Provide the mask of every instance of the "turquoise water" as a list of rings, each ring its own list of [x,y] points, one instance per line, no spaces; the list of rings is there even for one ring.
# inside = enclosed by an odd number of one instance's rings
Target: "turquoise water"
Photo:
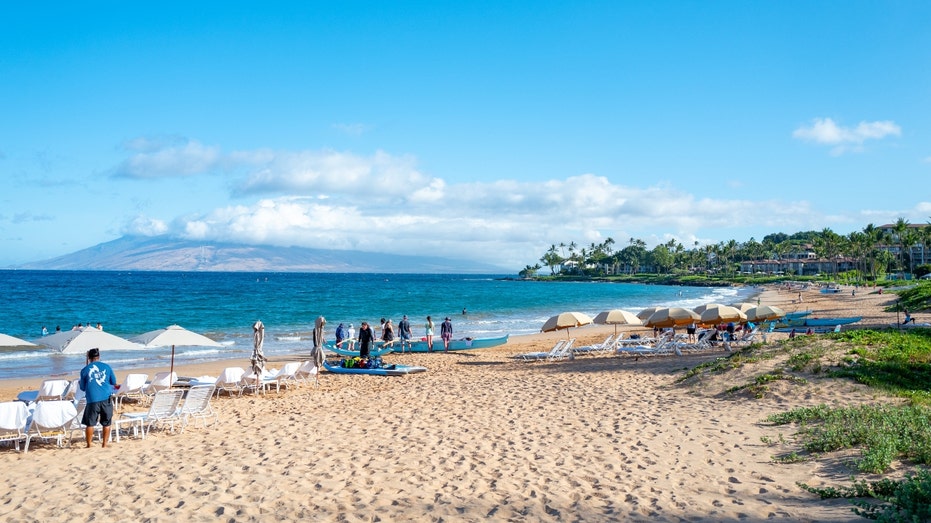
[[[735,288],[708,288],[581,282],[544,282],[505,280],[506,275],[316,274],[297,273],[215,273],[47,271],[0,271],[0,289],[4,289],[0,306],[3,322],[0,332],[32,341],[40,338],[43,325],[52,333],[58,325],[65,331],[78,323],[102,324],[106,331],[128,338],[175,323],[221,342],[222,348],[177,347],[175,365],[213,360],[241,359],[244,366],[251,353],[251,324],[260,319],[266,326],[266,355],[307,354],[314,319],[321,314],[327,319],[326,338],[331,339],[338,323],[378,322],[383,316],[396,322],[406,313],[418,336],[428,314],[438,323],[447,315],[452,318],[456,337],[481,337],[535,333],[549,316],[571,309],[592,315],[615,307],[636,313],[649,306],[682,306],[690,308],[710,301],[728,303],[741,300],[742,290]],[[84,355],[62,355],[41,347],[25,349],[0,349],[0,379],[74,374],[84,364]],[[117,371],[134,368],[168,366],[170,349],[147,349],[132,351],[111,351],[103,356]]]

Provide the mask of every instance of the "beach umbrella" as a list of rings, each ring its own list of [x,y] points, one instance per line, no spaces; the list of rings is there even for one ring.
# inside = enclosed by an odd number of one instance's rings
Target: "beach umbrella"
[[[776,306],[764,305],[750,309],[747,313],[747,316],[750,321],[765,321],[777,319],[784,317],[786,314],[782,309]]]
[[[657,311],[664,307],[655,306],[653,307],[649,307],[642,310],[635,315],[641,320],[645,321]]]
[[[169,376],[173,373],[173,366],[176,346],[194,346],[221,347],[219,343],[207,337],[184,328],[178,325],[171,325],[165,328],[150,331],[135,337],[131,340],[142,344],[146,348],[164,347],[171,346],[171,354]]]
[[[752,303],[748,302],[739,302],[731,305],[731,306],[746,314],[750,309],[757,307],[757,304]]]
[[[747,315],[732,306],[722,305],[706,308],[700,315],[701,323],[712,324],[735,322],[739,323],[747,321]]]
[[[15,337],[0,333],[0,347],[21,347],[36,346],[36,344]]]
[[[323,354],[324,335],[323,331],[326,323],[324,316],[320,316],[315,320],[315,324],[313,332],[313,341],[312,358],[317,366],[318,369],[323,367],[324,353]]]
[[[569,336],[568,329],[585,325],[592,323],[592,318],[585,314],[580,312],[564,312],[548,319],[541,328],[541,332],[548,332],[567,329],[567,339]]]
[[[598,314],[593,320],[594,323],[599,324],[610,324],[615,326],[615,336],[617,333],[617,325],[642,325],[642,321],[637,316],[630,312],[618,309],[612,309],[614,310],[604,311]]]
[[[660,308],[650,316],[644,324],[646,327],[657,327],[662,328],[680,326],[686,325],[700,321],[701,316],[691,310],[679,307]]]
[[[701,315],[706,310],[710,308],[715,308],[723,305],[719,303],[711,303],[706,303],[698,306],[692,309],[696,314]]]
[[[83,328],[67,331],[61,331],[35,340],[38,344],[47,346],[64,354],[82,354],[93,347],[102,350],[138,349],[143,347],[139,344],[92,327],[83,327]]]

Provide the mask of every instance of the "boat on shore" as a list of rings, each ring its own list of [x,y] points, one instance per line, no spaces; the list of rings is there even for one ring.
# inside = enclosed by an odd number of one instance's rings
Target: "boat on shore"
[[[328,362],[324,361],[324,367],[327,371],[339,374],[356,374],[371,375],[394,376],[399,376],[416,373],[425,372],[429,369],[423,367],[398,364],[394,364],[383,366],[379,368],[360,368],[356,367],[348,368],[338,365],[333,365]]]
[[[494,347],[506,344],[510,336],[506,334],[498,337],[480,338],[465,338],[450,341],[448,351],[461,351]],[[426,340],[422,339],[412,341],[410,348],[405,347],[403,352],[415,352],[422,353],[429,352]],[[434,336],[433,345],[433,352],[442,352],[444,348],[442,339],[438,336]],[[394,352],[401,352],[400,342],[397,339],[394,344]]]
[[[810,308],[809,310],[789,312],[788,311],[784,317],[785,320],[792,320],[802,318],[808,316],[814,312]]]
[[[804,317],[802,318],[785,320],[784,323],[786,327],[832,327],[838,325],[844,325],[859,322],[863,317],[844,317],[812,318]]]
[[[337,346],[331,343],[324,344],[324,349],[335,354],[346,357],[360,357],[360,352],[346,349]],[[379,357],[390,353],[394,351],[393,346],[384,346],[380,348],[370,350],[369,355],[371,357]]]

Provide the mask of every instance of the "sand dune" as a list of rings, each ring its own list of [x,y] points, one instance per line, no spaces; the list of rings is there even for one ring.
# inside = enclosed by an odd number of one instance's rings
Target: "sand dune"
[[[429,367],[428,373],[395,378],[322,374],[318,389],[306,385],[266,396],[223,397],[214,402],[221,421],[206,427],[188,427],[183,434],[157,431],[144,440],[128,438],[104,448],[38,446],[25,455],[0,448],[5,496],[0,516],[7,521],[89,520],[93,517],[122,521],[253,521],[284,520],[395,521],[399,520],[630,521],[858,521],[845,501],[824,502],[796,487],[798,480],[812,484],[842,481],[845,476],[816,462],[782,465],[771,462],[772,449],[761,440],[780,431],[759,423],[766,415],[804,404],[869,401],[875,395],[854,385],[811,386],[757,400],[722,394],[727,383],[675,384],[682,370],[722,353],[648,358],[589,356],[554,363],[513,361],[512,354],[549,348],[563,332],[518,338],[504,347],[464,353],[396,355],[385,359]],[[813,296],[805,304],[840,316],[856,311],[877,324],[892,321],[879,309],[891,297],[864,293],[857,296]],[[614,327],[593,327],[572,331],[581,344],[602,340]],[[771,290],[762,293],[761,302],[790,306],[794,293]],[[217,374],[228,362],[180,369],[189,375]],[[0,386],[3,396],[11,399],[24,384],[11,381]]]

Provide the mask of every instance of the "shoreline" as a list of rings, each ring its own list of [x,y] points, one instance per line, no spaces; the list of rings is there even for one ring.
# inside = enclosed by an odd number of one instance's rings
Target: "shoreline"
[[[532,362],[514,360],[515,353],[548,350],[566,331],[514,336],[501,347],[448,353],[389,355],[390,361],[427,367],[429,372],[397,377],[321,373],[318,388],[306,384],[263,395],[223,396],[211,401],[220,421],[149,433],[145,439],[125,437],[118,443],[86,449],[79,437],[72,447],[36,443],[26,455],[9,447],[0,449],[8,501],[2,514],[7,521],[89,520],[99,516],[122,521],[302,520],[389,521],[419,519],[458,521],[510,520],[657,521],[860,521],[846,500],[823,500],[796,487],[799,481],[814,486],[835,485],[846,476],[834,460],[776,464],[770,444],[782,429],[761,422],[767,415],[806,405],[874,403],[879,393],[859,384],[840,380],[813,381],[802,386],[780,382],[762,399],[723,393],[736,380],[753,378],[743,374],[686,385],[675,383],[682,370],[719,357],[725,352],[647,357],[579,356],[570,361]],[[806,303],[822,315],[863,315],[866,322],[883,323],[890,319],[880,308],[895,296],[866,294],[859,296],[806,296]],[[611,324],[569,330],[580,346],[600,341],[615,330]],[[758,296],[762,304],[792,306],[791,295],[766,287]],[[176,367],[180,374],[218,374],[225,362]],[[0,395],[15,396],[14,381],[0,381]],[[274,357],[268,366],[279,367],[287,358]],[[618,331],[647,330],[643,327],[618,326]],[[123,410],[145,410],[137,405],[124,404]],[[15,380],[34,389],[37,381]]]

